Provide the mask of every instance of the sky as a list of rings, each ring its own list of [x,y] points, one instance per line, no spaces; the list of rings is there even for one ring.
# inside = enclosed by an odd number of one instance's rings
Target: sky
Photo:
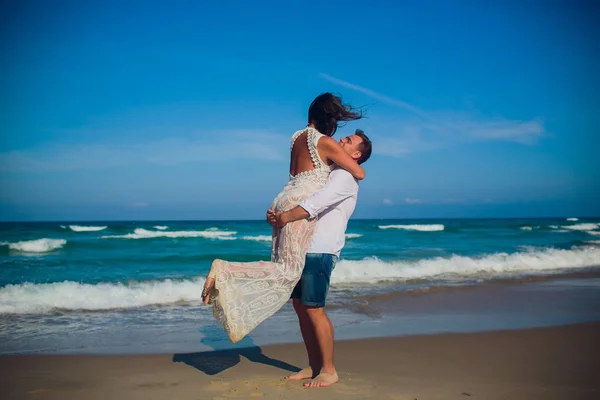
[[[361,184],[355,218],[571,217],[600,215],[600,56],[599,7],[594,1],[439,1],[410,2],[372,1],[211,2],[157,1],[2,1],[0,11],[0,221],[191,220],[259,219],[288,180],[290,135],[306,125],[307,110],[313,98],[324,91],[334,92],[355,107],[363,107],[367,117],[337,130],[336,139],[362,128],[373,141],[373,157],[364,165],[367,177]]]

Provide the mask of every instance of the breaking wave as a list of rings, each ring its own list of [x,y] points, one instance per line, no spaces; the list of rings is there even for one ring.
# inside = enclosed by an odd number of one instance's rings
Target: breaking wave
[[[111,238],[134,239],[143,239],[167,237],[168,238],[198,238],[198,237],[214,239],[232,240],[231,236],[236,234],[238,232],[232,231],[221,231],[208,229],[204,231],[174,231],[170,232],[162,231],[152,231],[141,228],[136,228],[133,233],[122,235],[112,235],[102,236],[102,238]]]
[[[174,281],[169,279],[158,281],[150,281],[125,284],[119,283],[84,284],[70,281],[55,283],[39,284],[25,283],[17,285],[10,285],[0,288],[0,314],[19,314],[46,313],[56,310],[102,310],[132,308],[154,305],[163,305],[181,302],[199,302],[205,278],[199,277],[191,280]]]
[[[471,257],[455,255],[449,258],[440,258],[423,259],[416,261],[398,261],[386,262],[374,257],[357,261],[341,260],[336,266],[332,279],[332,283],[375,283],[381,281],[400,281],[422,279],[438,281],[453,280],[491,279],[499,277],[508,277],[540,273],[548,273],[595,266],[600,266],[600,249],[594,248],[578,248],[567,250],[549,248],[542,250],[532,250],[510,254],[504,253],[496,253],[478,257]]]
[[[582,224],[566,225],[561,227],[565,229],[584,231],[588,231],[596,229],[600,226],[600,224],[596,223],[580,223]]]
[[[25,241],[21,241],[13,243],[3,242],[2,245],[8,245],[9,249],[22,252],[31,253],[41,253],[50,252],[57,249],[61,248],[68,242],[63,239],[52,239],[44,238],[42,239],[33,240]]]

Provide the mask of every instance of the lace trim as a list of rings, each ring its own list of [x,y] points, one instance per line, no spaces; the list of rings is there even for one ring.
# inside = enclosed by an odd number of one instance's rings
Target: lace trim
[[[295,132],[292,137],[290,147],[290,153],[293,149],[293,147],[296,140],[299,136],[310,128],[304,128],[306,129],[302,129]]]
[[[307,136],[309,152],[315,169],[320,169],[324,168],[324,164],[318,154],[316,143],[316,139],[321,137],[317,136],[322,134],[315,129],[309,128]]]
[[[297,175],[291,175],[290,173],[290,179],[294,179],[306,176],[310,176],[323,177],[328,178],[328,175],[330,172],[329,166],[327,169],[321,168],[316,168],[312,170],[305,171],[295,174]]]

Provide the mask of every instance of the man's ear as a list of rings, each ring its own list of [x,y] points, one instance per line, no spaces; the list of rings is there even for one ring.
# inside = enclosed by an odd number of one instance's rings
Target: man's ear
[[[353,155],[355,157],[352,157],[356,160],[360,159],[360,158],[362,155],[363,154],[359,151],[355,151]]]

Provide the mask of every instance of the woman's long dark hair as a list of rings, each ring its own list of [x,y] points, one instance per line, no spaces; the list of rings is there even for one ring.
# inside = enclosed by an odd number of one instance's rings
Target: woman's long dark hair
[[[319,95],[313,101],[309,108],[308,115],[308,124],[312,123],[319,132],[330,137],[334,135],[339,126],[343,126],[345,122],[355,120],[361,119],[363,116],[362,110],[353,109],[350,105],[343,103],[340,97],[327,92]]]

